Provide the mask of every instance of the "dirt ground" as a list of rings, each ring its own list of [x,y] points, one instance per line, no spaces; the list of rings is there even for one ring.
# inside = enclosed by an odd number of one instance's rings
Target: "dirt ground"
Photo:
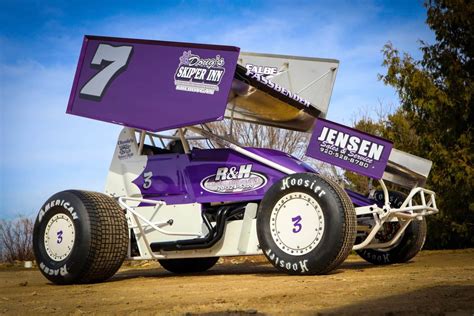
[[[228,315],[267,314],[331,314],[335,315],[346,314],[409,315],[413,314],[438,315],[474,315],[474,249],[458,251],[423,251],[411,263],[388,266],[374,266],[353,255],[336,271],[329,275],[321,276],[288,276],[277,271],[262,257],[230,258],[222,260],[212,269],[205,273],[197,275],[174,275],[162,269],[157,263],[127,264],[108,282],[90,285],[57,286],[50,283],[35,269],[0,267],[0,314],[16,315],[21,314],[146,314]]]

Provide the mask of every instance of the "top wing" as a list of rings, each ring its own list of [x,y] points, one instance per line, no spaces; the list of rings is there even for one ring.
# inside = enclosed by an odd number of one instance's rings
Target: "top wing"
[[[85,36],[73,85],[68,106],[67,113],[145,130],[158,131],[222,119],[226,108],[227,100],[233,79],[239,51],[238,47],[116,38],[109,37]]]

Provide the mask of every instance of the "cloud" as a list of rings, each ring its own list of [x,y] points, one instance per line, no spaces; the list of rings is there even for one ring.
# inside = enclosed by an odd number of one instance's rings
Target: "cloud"
[[[107,172],[119,127],[67,115],[65,113],[75,66],[53,65],[47,66],[32,60],[25,60],[18,64],[12,65],[0,64],[2,76],[1,143],[1,180],[0,217],[10,217],[18,213],[29,214],[34,213],[43,201],[47,199],[54,192],[69,188],[81,188],[99,191],[103,189]]]

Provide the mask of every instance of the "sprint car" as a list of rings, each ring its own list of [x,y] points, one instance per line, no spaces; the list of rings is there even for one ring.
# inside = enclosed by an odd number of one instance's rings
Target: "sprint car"
[[[41,207],[34,226],[34,251],[39,268],[45,277],[56,284],[88,283],[104,281],[114,275],[125,259],[138,260],[158,260],[165,269],[175,273],[201,272],[211,268],[222,256],[264,255],[276,269],[295,275],[325,274],[337,268],[353,249],[366,260],[375,264],[405,263],[419,252],[427,235],[425,216],[437,213],[435,193],[423,187],[431,167],[430,161],[395,149],[389,141],[325,119],[339,64],[338,60],[240,52],[238,47],[91,36],[85,36],[66,113],[124,126],[119,133],[103,193],[80,190],[67,190],[52,195]],[[333,179],[318,173],[313,167],[288,153],[273,149],[241,146],[232,128],[233,121],[264,125],[312,134],[307,147],[306,156],[368,177],[376,182],[368,196],[344,188]],[[209,123],[224,119],[231,121],[229,130],[221,135],[209,128]],[[388,191],[386,182],[399,187],[406,192]],[[195,145],[199,142],[209,144],[208,148]]]

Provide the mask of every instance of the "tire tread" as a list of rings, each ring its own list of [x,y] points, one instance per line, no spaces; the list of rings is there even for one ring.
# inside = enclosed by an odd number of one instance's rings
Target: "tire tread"
[[[347,194],[341,186],[337,182],[330,178],[326,176],[319,174],[319,177],[326,181],[338,196],[342,204],[344,211],[344,224],[343,222],[344,239],[341,239],[340,250],[335,257],[331,262],[326,268],[322,270],[321,274],[328,273],[336,268],[345,261],[348,256],[352,250],[356,237],[356,233],[357,222],[355,209],[352,202]]]
[[[128,246],[128,227],[124,212],[113,198],[104,194],[90,191],[71,190],[70,192],[74,194],[80,198],[88,212],[90,220],[91,230],[91,244],[86,263],[83,270],[83,273],[77,283],[91,283],[104,281],[115,274],[122,264],[127,254]]]

